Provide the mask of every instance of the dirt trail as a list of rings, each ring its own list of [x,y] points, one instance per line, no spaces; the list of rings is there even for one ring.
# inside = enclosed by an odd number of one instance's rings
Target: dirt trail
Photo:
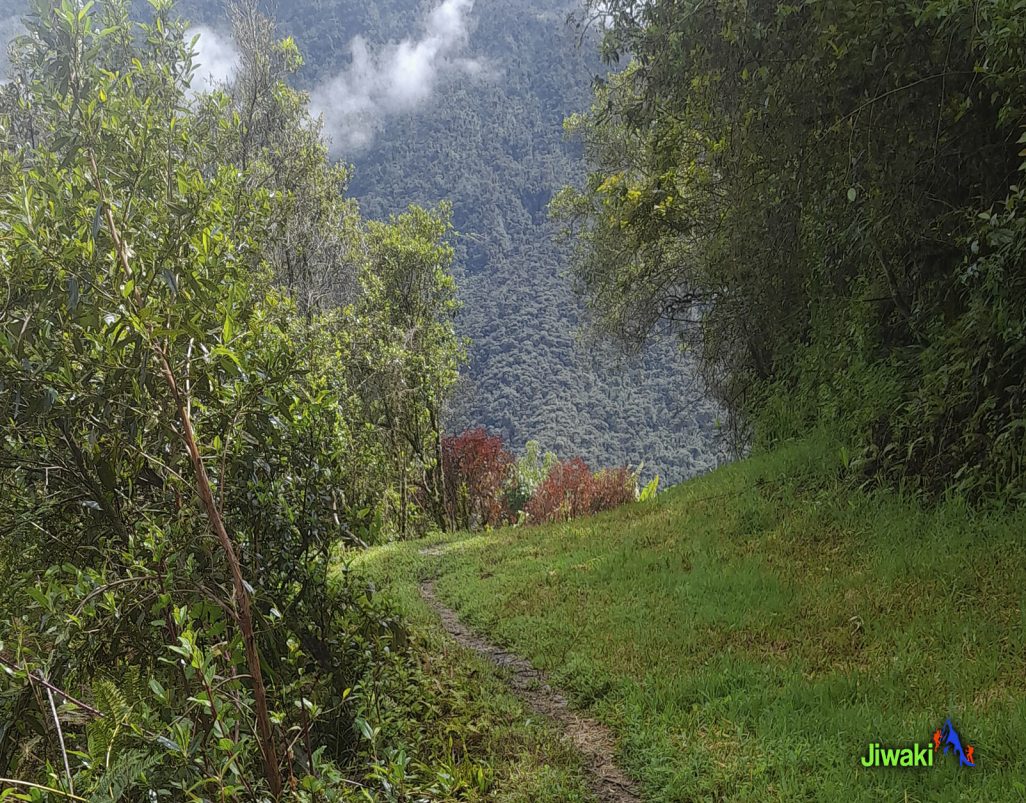
[[[436,595],[433,582],[427,581],[420,586],[421,594],[430,607],[440,616],[444,629],[461,645],[477,652],[508,672],[508,682],[518,696],[525,700],[533,710],[556,721],[575,747],[585,758],[589,773],[587,780],[592,791],[601,803],[640,803],[641,799],[637,788],[615,763],[615,740],[609,728],[593,719],[582,715],[570,709],[566,697],[550,685],[545,674],[535,668],[526,660],[484,640],[462,624],[454,611],[443,604]],[[421,554],[438,555],[439,551],[425,550]]]

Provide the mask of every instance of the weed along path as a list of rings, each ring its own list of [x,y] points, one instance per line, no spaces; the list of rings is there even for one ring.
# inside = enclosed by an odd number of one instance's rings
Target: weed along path
[[[595,720],[571,710],[565,696],[549,684],[546,674],[534,668],[528,661],[483,639],[461,623],[456,613],[437,598],[432,580],[420,585],[421,594],[426,602],[438,615],[446,632],[460,645],[475,651],[497,666],[508,671],[510,688],[536,712],[555,721],[577,750],[586,759],[588,771],[588,784],[600,803],[640,803],[641,799],[636,786],[615,763],[615,740],[610,729]],[[428,555],[439,554],[425,549],[421,554]]]

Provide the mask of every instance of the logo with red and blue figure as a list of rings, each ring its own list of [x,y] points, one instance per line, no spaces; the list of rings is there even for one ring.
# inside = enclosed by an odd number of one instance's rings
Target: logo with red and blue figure
[[[948,754],[950,750],[958,760],[961,766],[970,767],[975,767],[974,748],[971,744],[963,746],[961,738],[950,719],[946,719],[943,729],[937,729],[933,735],[933,743],[935,752],[943,746],[943,753]]]
[[[932,735],[932,743],[919,743],[901,747],[886,747],[878,743],[871,743],[865,756],[861,757],[861,764],[865,767],[933,767],[935,763],[935,755],[951,755],[957,759],[959,766],[972,768],[976,766],[975,749],[973,745],[964,743],[950,719],[947,719],[942,728],[938,728]]]

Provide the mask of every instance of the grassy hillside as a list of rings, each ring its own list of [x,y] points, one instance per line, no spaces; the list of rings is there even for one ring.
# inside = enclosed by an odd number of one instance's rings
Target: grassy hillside
[[[364,692],[370,703],[359,712],[369,727],[363,731],[373,757],[372,776],[393,790],[391,795],[375,800],[418,800],[426,788],[435,800],[494,801],[501,803],[582,803],[589,799],[581,759],[551,724],[536,717],[503,683],[494,667],[482,657],[451,642],[411,584],[394,584],[389,590],[388,605],[403,622],[394,628],[396,660],[377,667],[373,677],[363,678]]]
[[[1026,515],[974,515],[953,502],[929,511],[889,494],[864,492],[838,483],[836,449],[817,438],[745,461],[684,484],[653,501],[574,523],[450,538],[442,557],[420,556],[421,542],[370,553],[362,563],[377,579],[410,596],[415,578],[438,572],[437,590],[467,621],[545,669],[620,734],[623,764],[643,782],[647,798],[659,801],[711,800],[1002,801],[1026,799],[1026,544]],[[949,716],[976,750],[977,768],[959,769],[949,755],[931,769],[864,769],[858,763],[870,742],[898,745],[925,741]]]

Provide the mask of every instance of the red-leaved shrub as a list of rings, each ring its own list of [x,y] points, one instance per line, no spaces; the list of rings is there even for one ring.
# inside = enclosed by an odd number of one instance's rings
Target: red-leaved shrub
[[[606,469],[593,474],[581,457],[555,464],[545,479],[537,488],[525,508],[530,520],[537,523],[565,521],[584,515],[609,509],[634,500],[635,496],[635,477],[627,468]]]
[[[586,463],[580,457],[567,461],[562,461],[553,465],[544,481],[538,486],[525,509],[532,522],[564,521],[590,512],[593,487],[593,477]]]
[[[591,512],[593,513],[613,508],[635,500],[637,489],[637,483],[634,474],[625,467],[600,470],[593,477],[593,481],[591,497]]]
[[[519,508],[517,492],[523,484],[522,477],[515,475],[516,461],[499,436],[490,435],[482,426],[442,440],[442,464],[447,518],[453,527],[467,529],[483,526],[497,526],[511,521]],[[564,521],[615,507],[634,500],[636,496],[636,478],[626,467],[606,469],[593,474],[582,458],[553,463],[545,477],[536,487],[523,509],[530,521],[538,523]]]
[[[501,437],[490,435],[482,426],[442,440],[442,461],[446,508],[449,519],[457,528],[470,528],[486,525],[497,525],[508,521],[509,515],[505,492],[515,461],[514,456],[505,448]]]

